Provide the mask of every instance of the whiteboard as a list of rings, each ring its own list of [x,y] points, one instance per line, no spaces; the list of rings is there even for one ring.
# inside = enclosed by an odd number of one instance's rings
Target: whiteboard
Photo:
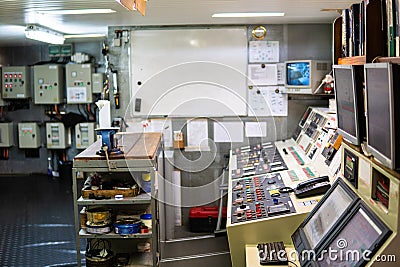
[[[247,59],[247,34],[246,27],[224,27],[226,28],[182,29],[135,30],[131,32],[131,107],[134,116],[159,115],[175,117],[186,116],[247,116],[247,107],[246,103],[247,95],[246,85]]]

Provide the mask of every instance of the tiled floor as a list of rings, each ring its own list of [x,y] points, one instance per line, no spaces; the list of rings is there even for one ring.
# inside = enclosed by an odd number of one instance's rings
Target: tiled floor
[[[71,188],[71,181],[68,179],[51,179],[46,176],[36,175],[31,175],[27,176],[14,176],[10,177],[0,176],[0,209],[1,213],[0,220],[0,267],[11,266],[21,267],[30,266],[35,267],[76,266],[76,259],[74,229],[73,204]]]

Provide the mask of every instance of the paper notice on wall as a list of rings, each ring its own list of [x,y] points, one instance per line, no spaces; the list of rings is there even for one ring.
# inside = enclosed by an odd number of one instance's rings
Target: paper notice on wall
[[[261,87],[257,86],[248,91],[248,116],[288,116],[288,95],[281,93],[284,87],[280,86],[271,86]]]
[[[187,123],[187,146],[191,148],[192,149],[197,149],[201,150],[204,149],[209,149],[208,142],[208,120],[206,119],[194,119],[192,120],[188,120]]]
[[[262,63],[275,62],[279,62],[279,41],[250,41],[249,44],[249,62],[252,63]]]
[[[286,72],[285,63],[278,63],[277,66],[277,84],[280,85],[284,85],[286,81]]]
[[[214,122],[214,142],[243,142],[244,138],[243,129],[243,123],[241,122]]]
[[[267,123],[265,122],[246,122],[245,125],[245,133],[247,137],[266,137],[267,133]]]
[[[248,85],[277,85],[277,79],[278,75],[277,68],[277,64],[249,64],[248,67]]]
[[[79,103],[86,102],[87,100],[87,92],[86,87],[68,87],[67,90],[67,102],[70,103]]]

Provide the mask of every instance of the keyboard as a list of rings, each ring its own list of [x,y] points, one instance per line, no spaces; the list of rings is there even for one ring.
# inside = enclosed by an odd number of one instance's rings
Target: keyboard
[[[261,265],[286,265],[288,264],[288,260],[287,255],[284,244],[283,242],[272,242],[268,243],[262,243],[257,245]]]

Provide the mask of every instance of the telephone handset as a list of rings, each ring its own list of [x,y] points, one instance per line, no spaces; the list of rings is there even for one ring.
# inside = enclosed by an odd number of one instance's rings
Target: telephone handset
[[[324,193],[328,191],[331,186],[328,176],[320,176],[322,177],[313,178],[303,182],[299,183],[295,189],[294,188],[294,192],[297,198],[301,198],[324,194]]]

